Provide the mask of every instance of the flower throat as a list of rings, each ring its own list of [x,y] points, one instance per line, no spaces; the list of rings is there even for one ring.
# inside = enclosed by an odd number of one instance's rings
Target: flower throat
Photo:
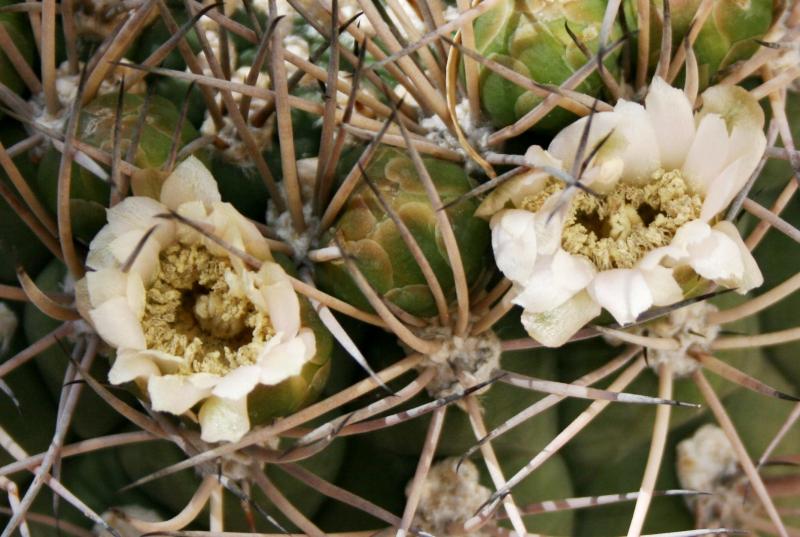
[[[585,256],[600,270],[632,267],[648,252],[656,248],[668,245],[680,226],[699,217],[703,201],[700,195],[693,192],[678,170],[666,172],[661,169],[654,172],[650,181],[642,185],[618,182],[612,191],[597,196],[581,191],[576,192],[571,199],[562,234],[562,247],[570,253]],[[553,194],[563,190],[563,183],[552,178],[541,192],[524,200],[523,207],[533,212],[540,210],[545,201]]]
[[[237,277],[228,258],[213,255],[202,245],[185,245],[178,243],[167,248],[160,254],[160,269],[155,281],[146,293],[146,304],[142,323],[148,348],[165,352],[184,358],[184,364],[178,369],[181,374],[189,374],[201,372],[222,375],[237,367],[255,363],[260,349],[274,333],[268,315],[258,310],[244,295],[231,292],[228,279]]]

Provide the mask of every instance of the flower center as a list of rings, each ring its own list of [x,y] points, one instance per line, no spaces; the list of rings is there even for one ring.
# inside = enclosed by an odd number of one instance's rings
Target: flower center
[[[692,192],[688,184],[677,169],[667,172],[661,169],[653,173],[651,181],[643,185],[619,182],[612,191],[602,196],[595,196],[582,191],[577,192],[572,198],[562,233],[562,247],[568,252],[586,257],[600,270],[619,268],[631,268],[648,252],[659,247],[668,245],[681,225],[699,217],[703,201],[700,195]],[[562,183],[552,179],[541,192],[524,200],[523,207],[535,213],[551,195],[564,189]]]
[[[184,363],[178,372],[185,374],[202,372],[222,375],[239,366],[254,364],[258,357],[259,351],[274,332],[268,315],[260,311],[240,292],[233,292],[229,284],[238,278],[227,258],[211,254],[204,246],[175,244],[161,252],[159,273],[153,285],[147,290],[145,310],[142,323],[148,348],[165,352],[184,358]]]

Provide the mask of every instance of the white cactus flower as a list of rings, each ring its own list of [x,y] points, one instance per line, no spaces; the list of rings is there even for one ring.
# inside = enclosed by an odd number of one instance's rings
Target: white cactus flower
[[[236,441],[250,429],[247,396],[259,385],[274,385],[298,374],[317,351],[313,330],[301,325],[300,301],[283,269],[273,261],[266,241],[254,226],[227,203],[222,202],[214,178],[198,159],[191,157],[179,165],[164,182],[158,199],[133,195],[108,210],[108,223],[91,242],[87,263],[91,270],[78,288],[84,295],[82,311],[101,337],[117,351],[109,376],[113,385],[135,381],[148,396],[153,409],[181,416],[199,405],[198,417],[204,441]],[[189,226],[162,217],[171,211],[207,227],[209,233],[264,263],[255,273],[243,261]],[[126,261],[144,243],[129,270],[125,270]]]
[[[536,145],[527,150],[526,159],[537,168],[501,186],[486,199],[476,214],[492,219],[493,247],[498,267],[514,284],[514,303],[524,307],[522,321],[531,336],[547,346],[560,346],[604,308],[622,325],[630,323],[651,307],[677,303],[700,279],[745,292],[763,283],[762,275],[734,225],[722,219],[722,214],[756,168],[766,146],[763,112],[756,101],[742,88],[717,86],[704,91],[702,107],[696,115],[686,94],[655,78],[643,105],[622,100],[611,111],[594,114],[584,156],[600,146],[581,176],[581,182],[598,196],[573,188],[564,193],[564,183],[552,177],[554,169],[570,174],[588,118],[582,118],[556,135],[547,151]]]

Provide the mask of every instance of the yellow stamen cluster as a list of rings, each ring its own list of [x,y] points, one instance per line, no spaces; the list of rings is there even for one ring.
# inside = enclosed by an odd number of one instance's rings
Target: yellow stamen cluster
[[[259,351],[274,332],[268,315],[256,309],[243,293],[233,293],[228,281],[237,277],[228,258],[213,255],[203,246],[195,244],[190,246],[177,243],[164,250],[160,256],[160,269],[154,283],[146,292],[146,305],[142,323],[148,348],[183,357],[185,361],[178,372],[185,374],[202,372],[222,375],[237,367],[255,363]]]
[[[571,199],[562,234],[562,247],[568,252],[586,257],[600,270],[619,268],[631,268],[648,252],[658,247],[668,245],[680,226],[699,217],[703,201],[700,195],[693,192],[678,170],[666,172],[660,169],[653,173],[651,181],[643,185],[619,182],[611,192],[601,196],[597,196],[581,191],[576,192]],[[523,201],[523,208],[534,212],[538,211],[549,197],[563,189],[563,183],[552,179],[543,190]]]

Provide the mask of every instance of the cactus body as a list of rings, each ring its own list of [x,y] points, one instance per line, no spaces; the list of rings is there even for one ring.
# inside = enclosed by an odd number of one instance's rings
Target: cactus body
[[[344,240],[343,246],[375,290],[397,306],[415,315],[430,316],[436,313],[433,299],[422,273],[389,216],[382,208],[378,199],[365,183],[352,194],[336,224],[334,233],[340,232]],[[414,236],[432,267],[448,299],[454,299],[453,278],[435,214],[410,159],[395,149],[384,148],[374,156],[366,172]],[[477,205],[473,199],[448,207],[447,213],[452,223],[461,254],[468,281],[473,282],[480,275],[488,241],[488,226],[471,215]],[[334,261],[318,265],[316,275],[319,284],[341,298],[365,310],[372,309],[349,275],[343,261]],[[471,187],[470,180],[458,166],[442,161],[425,157],[424,162],[444,204],[469,191]],[[332,233],[328,233],[322,243],[332,243]]]
[[[597,52],[600,26],[606,4],[605,0],[592,0],[584,2],[528,0],[505,0],[475,21],[476,48],[487,58],[514,70],[539,83],[559,85],[588,61],[566,30],[567,25],[593,54]],[[487,68],[483,68],[481,74],[481,100],[485,111],[496,126],[504,126],[515,122],[541,102],[543,98],[508,81]],[[546,116],[544,120],[537,124],[536,129],[546,131],[560,128],[575,118],[571,114],[559,108]],[[600,77],[594,73],[576,88],[588,94],[597,94],[602,88]],[[614,70],[614,54],[605,60],[608,68]]]

